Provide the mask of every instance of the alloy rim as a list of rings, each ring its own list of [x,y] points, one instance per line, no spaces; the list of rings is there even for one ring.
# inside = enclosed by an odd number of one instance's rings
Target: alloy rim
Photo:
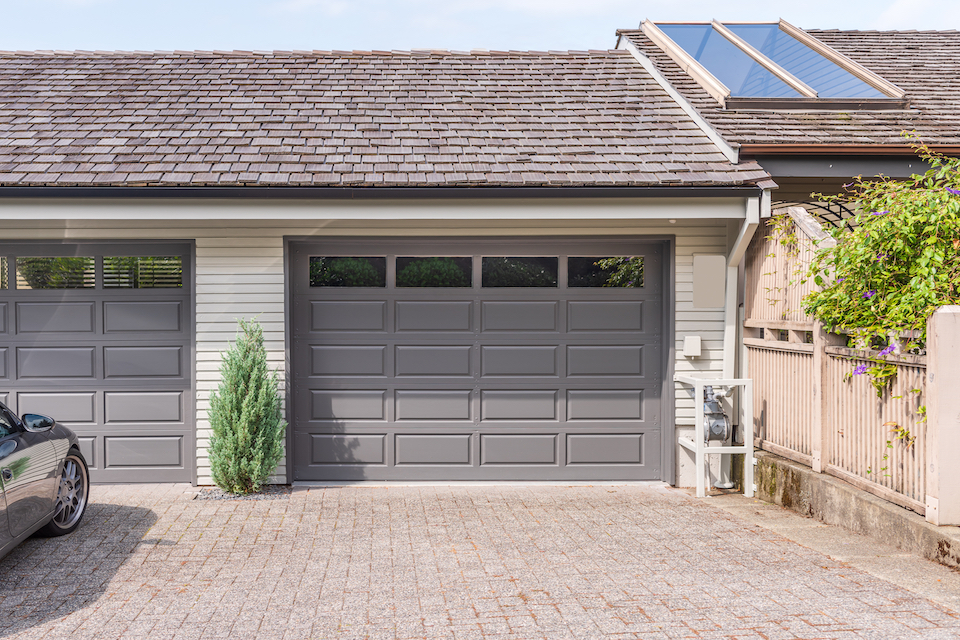
[[[71,455],[66,458],[61,476],[57,500],[56,512],[53,519],[58,526],[65,529],[71,527],[77,523],[82,516],[85,507],[87,494],[87,477],[83,471],[82,462],[75,455]]]

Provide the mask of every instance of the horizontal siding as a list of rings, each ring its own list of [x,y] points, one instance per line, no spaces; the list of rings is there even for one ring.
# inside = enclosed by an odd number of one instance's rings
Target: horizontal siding
[[[209,461],[206,454],[210,433],[207,417],[210,392],[218,387],[221,354],[235,338],[238,318],[256,319],[262,324],[271,367],[281,369],[285,366],[284,272],[283,238],[358,235],[422,236],[427,235],[618,235],[672,235],[676,237],[675,287],[677,372],[722,372],[723,312],[715,309],[694,309],[692,297],[693,255],[726,253],[727,222],[706,220],[678,221],[677,225],[662,221],[624,220],[484,222],[396,222],[388,221],[353,223],[346,221],[320,225],[312,222],[275,220],[266,226],[255,221],[180,221],[169,223],[139,220],[133,213],[129,220],[69,222],[69,227],[56,221],[16,222],[5,223],[4,235],[7,240],[30,239],[96,240],[111,239],[145,240],[166,239],[191,240],[196,242],[197,428],[197,463],[199,484],[211,484]],[[678,425],[693,424],[694,405],[689,393],[677,385],[676,417]],[[700,335],[704,355],[693,360],[680,355],[685,336]],[[274,481],[286,482],[283,462]]]

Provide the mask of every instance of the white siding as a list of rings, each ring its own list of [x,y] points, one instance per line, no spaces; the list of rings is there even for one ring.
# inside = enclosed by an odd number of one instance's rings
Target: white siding
[[[694,253],[726,254],[729,226],[738,220],[679,219],[673,224],[666,220],[499,220],[391,221],[387,220],[337,221],[274,220],[267,223],[250,220],[161,221],[146,220],[133,209],[125,220],[78,221],[46,220],[27,222],[22,219],[4,223],[3,240],[32,239],[94,240],[113,239],[145,240],[156,239],[192,240],[196,242],[197,434],[198,483],[211,484],[206,448],[209,441],[209,425],[206,416],[210,391],[218,385],[220,354],[236,334],[237,318],[256,318],[263,324],[270,362],[281,371],[285,366],[283,237],[363,235],[394,236],[455,235],[639,235],[676,236],[676,371],[722,371],[724,317],[721,309],[694,309],[692,302],[692,275]],[[677,386],[677,425],[692,425],[694,406],[690,396]],[[692,360],[680,355],[685,335],[700,335],[703,341],[703,356]],[[286,482],[283,462],[275,480]],[[636,206],[636,215],[642,215],[643,206]],[[699,215],[710,212],[706,206]]]

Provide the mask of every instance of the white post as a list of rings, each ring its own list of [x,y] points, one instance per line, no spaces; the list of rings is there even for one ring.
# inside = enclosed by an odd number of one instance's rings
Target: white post
[[[926,413],[927,425],[926,520],[937,525],[960,525],[960,464],[956,464],[960,457],[960,394],[957,390],[957,385],[960,381],[960,306],[943,306],[929,318],[927,325]]]

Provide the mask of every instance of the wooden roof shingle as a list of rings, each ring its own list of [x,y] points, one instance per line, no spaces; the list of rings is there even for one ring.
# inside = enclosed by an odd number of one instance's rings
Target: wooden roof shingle
[[[0,52],[0,185],[44,186],[233,186],[254,185],[379,187],[384,186],[563,186],[738,185],[759,182],[768,176],[755,162],[732,164],[626,51],[573,52]]]

